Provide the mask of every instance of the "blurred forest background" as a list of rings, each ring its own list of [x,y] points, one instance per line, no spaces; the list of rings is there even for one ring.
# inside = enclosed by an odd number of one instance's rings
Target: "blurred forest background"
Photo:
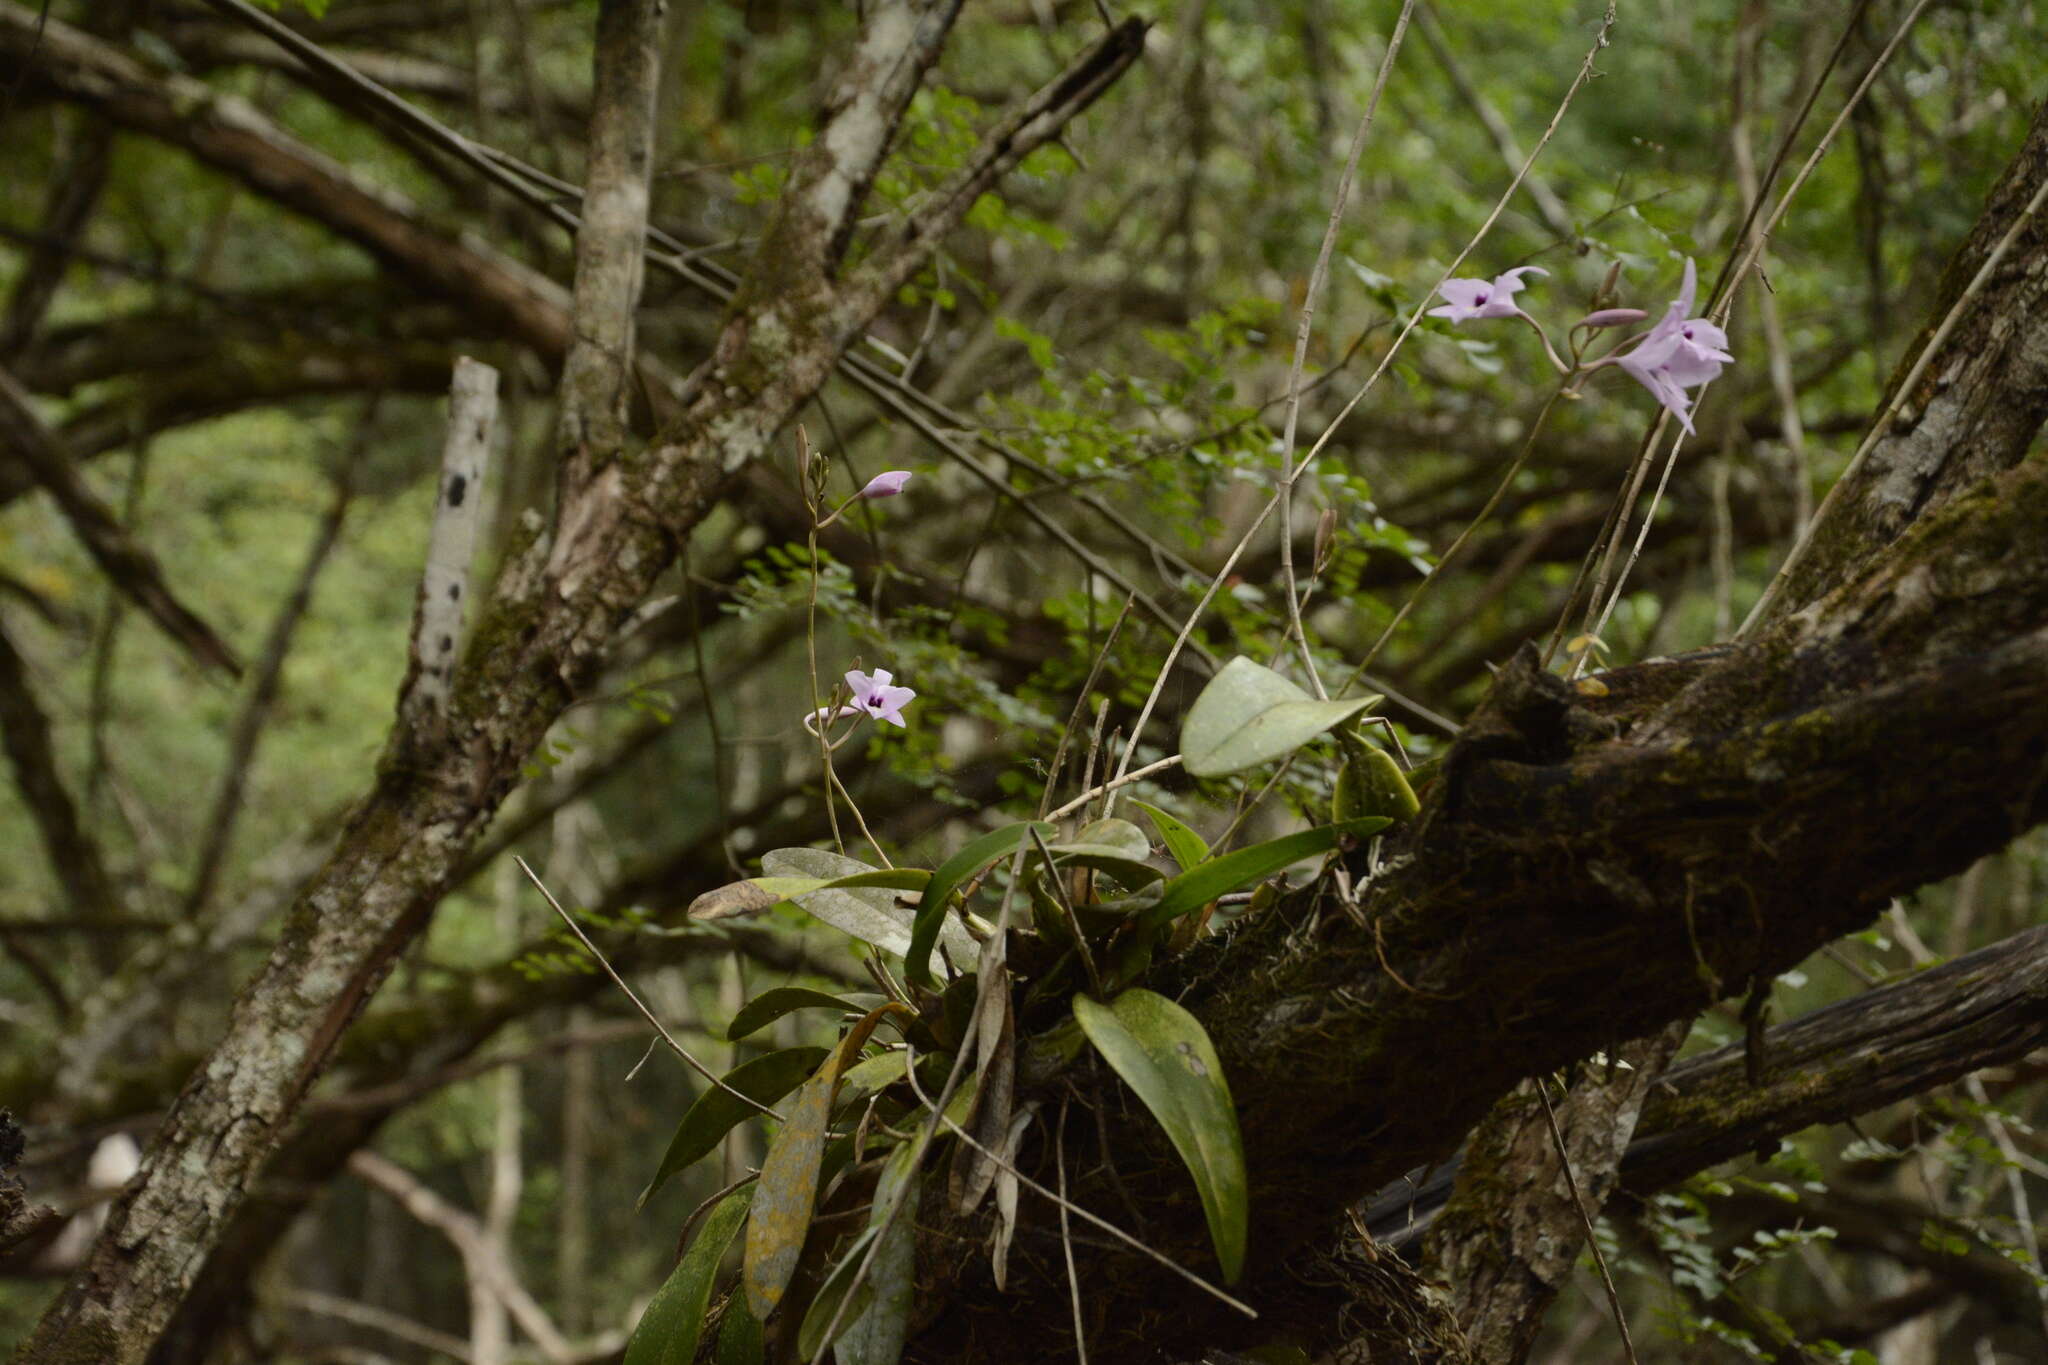
[[[12,775],[0,801],[0,1100],[25,1127],[29,1194],[74,1218],[0,1262],[0,1345],[25,1337],[196,1062],[376,767],[407,658],[454,357],[470,354],[502,372],[503,405],[478,573],[490,574],[528,509],[550,504],[559,334],[460,289],[444,245],[527,288],[567,284],[575,253],[561,227],[216,6],[188,0],[57,0],[0,8],[0,639],[0,705]],[[842,497],[884,468],[915,471],[902,498],[857,506],[821,538],[819,670],[886,667],[919,693],[905,730],[874,726],[840,770],[890,849],[936,859],[1005,802],[1027,815],[1085,677],[1133,589],[1098,691],[1128,725],[1178,624],[1272,487],[1297,321],[1349,143],[1399,6],[1338,0],[1170,0],[1155,7],[1137,66],[972,212],[800,417]],[[663,1052],[512,866],[519,852],[585,920],[667,1024],[717,1066],[830,1032],[806,1015],[733,1046],[723,1021],[764,984],[864,982],[844,937],[797,914],[730,931],[688,924],[682,909],[770,847],[826,841],[805,649],[806,523],[790,432],[736,480],[614,650],[601,685],[565,713],[432,922],[343,1039],[296,1132],[204,1278],[176,1360],[344,1361],[605,1359],[666,1273],[687,1213],[761,1154],[756,1132],[633,1209],[698,1081]],[[1573,645],[1603,668],[1727,639],[1847,460],[2043,95],[2044,11],[2032,0],[1947,0],[1924,7],[1784,219],[1729,325],[1736,362],[1708,391],[1611,618]],[[1482,220],[1550,119],[1602,17],[1588,0],[1418,4],[1363,157],[1316,316],[1298,446],[1330,434],[1294,515],[1305,577],[1321,512],[1332,508],[1307,624],[1325,676],[1343,677],[1491,493],[1551,385],[1536,338],[1506,323],[1424,324],[1356,412],[1337,413]],[[1600,1236],[1642,1361],[1813,1359],[1931,1365],[2048,1360],[2035,1216],[2048,1192],[2040,1052],[1609,1208]],[[1588,85],[1462,275],[1541,265],[1520,302],[1560,333],[1617,265],[1619,302],[1660,313],[1688,256],[1712,280],[1809,89],[1828,78],[1794,166],[1913,8],[1906,0],[1628,2]],[[676,375],[706,353],[723,305],[710,288],[744,264],[858,21],[851,6],[748,0],[668,7],[641,344]],[[1617,373],[1554,412],[1499,507],[1374,663],[1410,757],[1436,755],[1520,641],[1549,638],[1657,408]],[[448,126],[537,170],[543,195],[581,182],[596,5],[586,0],[334,0],[277,17]],[[958,165],[995,112],[1048,78],[1102,27],[1090,3],[994,0],[967,8],[866,208],[884,221]],[[2043,843],[2031,834],[1777,980],[1771,1017],[1793,1017],[2037,923]],[[1277,655],[1286,616],[1272,528],[1232,573],[1198,639],[1214,657]],[[1622,1361],[1598,1270],[1580,1263],[1530,1359]],[[1235,789],[1170,774],[1140,790],[1212,836],[1230,824]],[[1275,834],[1326,802],[1328,777],[1302,766],[1253,824]],[[332,177],[374,187],[411,236],[375,251]],[[197,84],[244,100],[235,138],[187,116]],[[1743,1037],[1739,998],[1698,1018],[1689,1052]],[[1163,700],[1178,715],[1201,682],[1187,674]]]

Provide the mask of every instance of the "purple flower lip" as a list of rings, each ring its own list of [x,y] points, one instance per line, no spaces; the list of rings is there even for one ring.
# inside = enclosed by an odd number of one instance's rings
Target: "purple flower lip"
[[[1724,329],[1705,318],[1687,318],[1695,303],[1697,284],[1695,263],[1687,258],[1680,293],[1649,332],[1643,334],[1633,349],[1614,361],[1641,384],[1679,421],[1687,434],[1696,434],[1690,418],[1693,395],[1687,392],[1711,382],[1734,357],[1725,349],[1728,339]]]
[[[892,685],[892,673],[878,669],[872,677],[859,670],[849,671],[844,677],[853,699],[853,707],[880,721],[886,721],[901,727],[908,727],[902,715],[902,708],[917,696],[914,690]]]
[[[1521,312],[1512,297],[1525,286],[1521,276],[1532,273],[1543,277],[1549,272],[1539,267],[1526,266],[1510,269],[1491,280],[1463,278],[1446,280],[1438,290],[1447,303],[1429,311],[1429,316],[1444,318],[1453,323],[1474,319],[1512,317]]]

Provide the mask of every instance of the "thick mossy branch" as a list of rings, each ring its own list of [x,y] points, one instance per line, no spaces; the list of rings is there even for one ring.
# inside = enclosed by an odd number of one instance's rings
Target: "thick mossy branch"
[[[1790,966],[1833,937],[1867,923],[1892,897],[1964,868],[2048,814],[2048,543],[2048,464],[2032,463],[1958,498],[1903,539],[1878,570],[1760,639],[1693,666],[1691,683],[1639,720],[1592,707],[1525,655],[1505,670],[1430,791],[1424,814],[1350,913],[1327,882],[1287,898],[1255,923],[1169,967],[1165,987],[1200,1015],[1219,1050],[1239,1106],[1252,1180],[1254,1299],[1286,1302],[1288,1253],[1332,1227],[1340,1209],[1404,1171],[1438,1161],[1514,1083],[1653,1030]],[[1131,1257],[1091,1250],[1083,1274],[1136,1300],[1174,1306],[1090,1346],[1134,1351],[1234,1339],[1238,1327]],[[1207,1264],[1198,1209],[1145,1123],[1110,1129],[1123,1181],[1157,1217],[1150,1240],[1192,1265]],[[1050,1274],[973,1301],[1018,1329],[1032,1314],[1053,1312],[1065,1285]],[[931,1334],[929,1360],[971,1345],[981,1359],[1007,1360],[988,1320],[957,1316]],[[1081,1197],[1114,1208],[1117,1193],[1099,1178],[1082,1184]]]

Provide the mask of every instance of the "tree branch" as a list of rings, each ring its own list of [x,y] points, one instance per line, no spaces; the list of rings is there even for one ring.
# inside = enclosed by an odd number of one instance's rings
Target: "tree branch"
[[[52,878],[66,899],[76,920],[97,922],[119,917],[123,909],[96,842],[87,834],[57,764],[49,720],[33,694],[26,665],[5,631],[0,629],[0,736],[15,773],[15,785],[42,839]]]
[[[198,662],[239,678],[241,666],[230,646],[172,593],[153,554],[132,537],[110,508],[87,487],[69,455],[34,410],[29,396],[10,373],[0,368],[0,438],[50,494],[67,523],[114,585]]]

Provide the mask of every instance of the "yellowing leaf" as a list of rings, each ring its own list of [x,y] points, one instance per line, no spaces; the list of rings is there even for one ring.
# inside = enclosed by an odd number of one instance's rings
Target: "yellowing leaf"
[[[806,1082],[788,1111],[787,1120],[769,1147],[753,1197],[745,1247],[743,1283],[750,1310],[756,1318],[765,1321],[778,1305],[795,1271],[813,1213],[829,1113],[837,1081],[837,1068],[829,1060],[823,1070]]]

